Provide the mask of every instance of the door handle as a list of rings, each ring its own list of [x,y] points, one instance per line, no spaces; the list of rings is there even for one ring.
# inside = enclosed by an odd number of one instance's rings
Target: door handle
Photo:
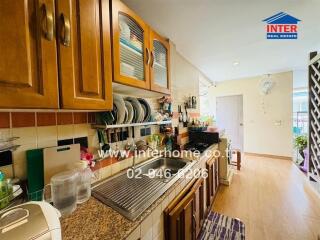
[[[153,69],[155,60],[154,56],[154,52],[152,51],[151,51],[151,55],[152,61],[151,66]]]
[[[146,58],[147,56],[146,64],[149,65],[150,63],[150,51],[147,47],[146,49],[146,56],[147,54]]]
[[[244,124],[242,123],[240,123],[240,126],[244,126]]]
[[[42,25],[42,30],[46,39],[49,41],[51,41],[53,40],[54,30],[54,25],[53,12],[45,5],[47,4],[43,4],[41,8],[42,8],[43,17],[41,25]]]
[[[63,45],[69,47],[71,42],[71,29],[70,20],[63,14],[61,14],[60,17],[60,19],[62,23],[61,32],[60,31],[61,36],[61,40]]]

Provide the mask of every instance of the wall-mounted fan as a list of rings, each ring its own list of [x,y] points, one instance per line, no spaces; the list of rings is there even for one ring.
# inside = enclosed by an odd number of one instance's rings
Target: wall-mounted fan
[[[270,74],[268,74],[267,77],[263,78],[260,83],[259,88],[260,94],[263,95],[267,95],[271,93],[271,91],[275,84],[272,80],[270,76]]]

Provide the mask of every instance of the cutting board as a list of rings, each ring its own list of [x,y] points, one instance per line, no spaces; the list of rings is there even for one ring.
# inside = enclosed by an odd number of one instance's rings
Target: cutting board
[[[79,162],[80,158],[80,144],[71,144],[73,145],[68,145],[57,147],[46,148],[43,150],[44,160],[44,183],[46,184],[50,183],[50,181],[51,177],[58,173],[72,169],[69,167],[73,165],[78,162]]]
[[[27,167],[28,191],[28,199],[30,200],[37,201],[41,201],[42,199],[42,191],[44,187],[44,176],[43,155],[43,149],[35,149],[26,151]]]

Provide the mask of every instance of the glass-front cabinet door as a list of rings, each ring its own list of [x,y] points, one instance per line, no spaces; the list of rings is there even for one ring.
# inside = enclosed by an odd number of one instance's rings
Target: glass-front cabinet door
[[[114,81],[120,83],[132,86],[146,89],[150,89],[150,79],[149,66],[151,59],[151,52],[149,48],[149,40],[148,27],[139,16],[138,16],[124,4],[117,0],[112,1],[113,27],[113,35]]]
[[[162,93],[170,94],[170,82],[169,61],[170,51],[169,42],[154,31],[150,30],[150,37],[151,61],[150,66],[151,66],[150,70],[151,82],[151,90]]]

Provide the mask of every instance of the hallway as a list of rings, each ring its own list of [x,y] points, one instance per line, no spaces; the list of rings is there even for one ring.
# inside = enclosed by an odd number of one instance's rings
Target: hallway
[[[318,235],[320,235],[320,197],[313,191],[303,175],[291,161],[259,157],[247,156],[243,158],[241,171],[235,172],[231,187],[221,186],[213,206],[214,211],[233,217],[239,218],[246,224],[246,240],[316,240]]]

